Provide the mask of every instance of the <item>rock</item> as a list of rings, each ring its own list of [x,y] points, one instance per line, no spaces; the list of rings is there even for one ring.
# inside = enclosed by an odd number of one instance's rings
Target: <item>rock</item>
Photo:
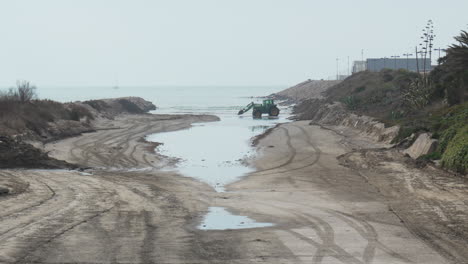
[[[432,139],[430,133],[424,133],[419,135],[414,143],[407,149],[403,151],[404,153],[409,155],[411,158],[416,159],[423,155],[429,154],[430,153],[434,151],[437,147],[438,142],[436,139]]]
[[[4,187],[1,187],[0,185],[0,196],[3,195],[7,195],[9,193],[9,189]]]

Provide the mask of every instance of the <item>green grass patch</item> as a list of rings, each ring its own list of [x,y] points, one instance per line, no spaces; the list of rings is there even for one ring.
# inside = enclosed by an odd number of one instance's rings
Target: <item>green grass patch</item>
[[[440,160],[442,158],[442,154],[440,152],[436,151],[425,155],[420,156],[418,159],[419,160],[427,160],[425,161],[434,160]]]

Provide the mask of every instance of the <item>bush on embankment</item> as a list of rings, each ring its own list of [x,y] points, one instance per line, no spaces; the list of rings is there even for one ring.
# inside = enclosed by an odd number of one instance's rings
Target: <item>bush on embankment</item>
[[[434,114],[431,118],[433,125],[431,130],[434,132],[433,137],[437,138],[439,142],[436,153],[440,153],[441,156],[442,166],[464,174],[468,173],[468,102],[463,104],[454,106]]]
[[[442,166],[449,168],[464,174],[468,173],[468,125],[466,125],[459,129],[455,135],[452,140],[450,140],[447,147],[442,156]]]
[[[86,132],[93,131],[92,121],[97,118],[109,118],[111,119],[120,114],[142,114],[157,108],[150,102],[138,97],[128,97],[112,99],[92,100],[91,101],[68,103],[61,103],[50,100],[38,100],[36,94],[36,88],[27,82],[18,82],[17,87],[0,93],[0,135],[12,136],[43,141],[48,141],[76,135]]]
[[[31,132],[38,135],[43,135],[50,127],[52,123],[60,120],[79,121],[83,121],[86,123],[93,119],[92,114],[84,107],[77,105],[67,105],[49,100],[38,100],[35,91],[35,87],[26,82],[19,82],[16,89],[9,89],[8,91],[0,93],[0,135],[14,135],[21,134],[25,132]]]
[[[359,114],[363,114],[367,115],[371,113],[373,117],[381,119],[390,119],[400,116],[409,114],[413,110],[405,104],[404,95],[410,84],[418,77],[417,73],[411,72],[404,70],[394,70],[386,69],[380,72],[375,72],[365,71],[354,74],[343,81],[327,90],[325,94],[328,102],[338,101],[343,103],[350,110]]]

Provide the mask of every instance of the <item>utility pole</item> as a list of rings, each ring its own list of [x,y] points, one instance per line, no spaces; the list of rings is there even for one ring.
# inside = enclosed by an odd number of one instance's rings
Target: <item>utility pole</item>
[[[339,58],[336,58],[336,80],[338,80],[339,76]]]
[[[348,67],[348,76],[350,76],[350,63],[349,56],[347,57]]]
[[[409,56],[412,56],[413,54],[406,53],[402,55],[405,56],[406,56],[406,61],[407,71],[409,71]]]
[[[417,46],[416,45],[415,50],[416,61],[417,67],[417,71],[419,75],[420,72],[419,68],[419,64],[418,53]]]
[[[401,57],[399,56],[395,55],[390,57],[394,59],[394,70],[396,70],[396,62],[397,58]]]
[[[434,51],[438,51],[438,65],[440,65],[440,61],[439,63],[441,56],[441,51],[444,52],[447,50],[441,48],[437,48],[435,49],[434,50]]]

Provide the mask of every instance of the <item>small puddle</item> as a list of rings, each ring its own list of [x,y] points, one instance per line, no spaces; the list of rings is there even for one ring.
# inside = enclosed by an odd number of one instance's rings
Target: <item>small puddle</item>
[[[234,215],[228,212],[225,208],[221,207],[210,207],[208,214],[204,218],[202,222],[198,227],[198,229],[203,230],[217,230],[240,229],[258,228],[265,227],[270,227],[274,225],[271,223],[259,223],[245,216],[240,216]]]

